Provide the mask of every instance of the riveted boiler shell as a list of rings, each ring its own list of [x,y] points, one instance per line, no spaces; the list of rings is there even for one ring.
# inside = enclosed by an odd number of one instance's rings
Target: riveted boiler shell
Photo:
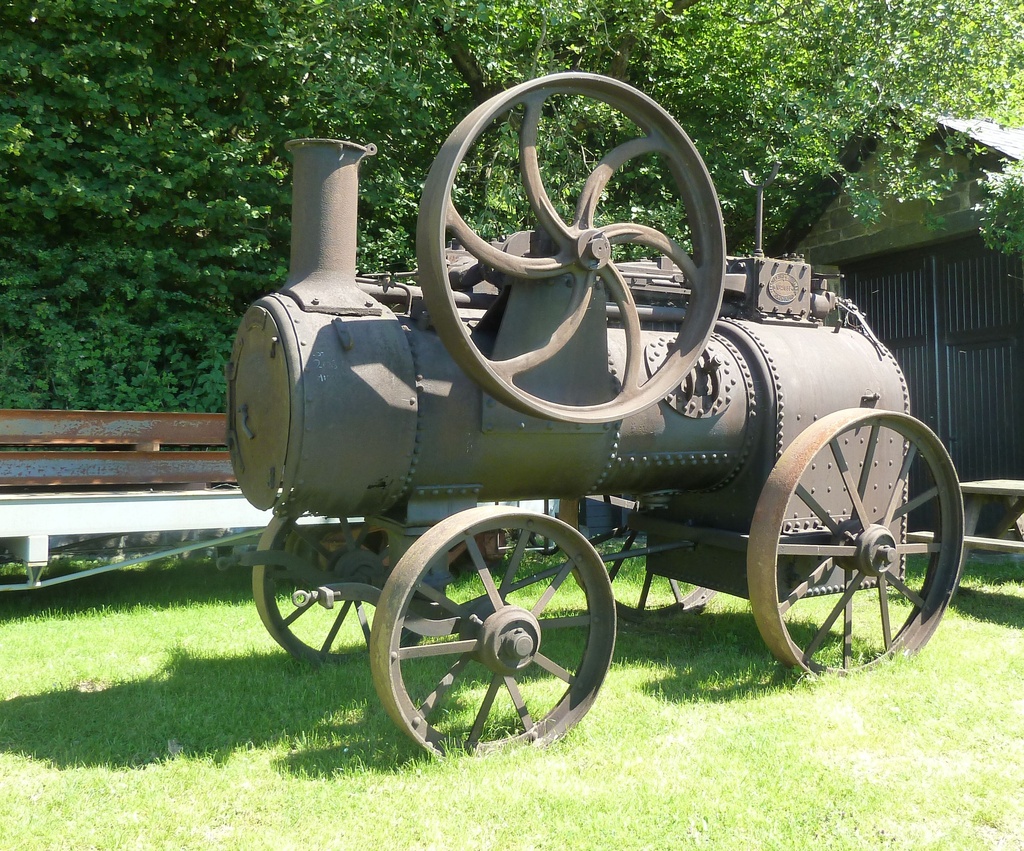
[[[356,317],[304,311],[288,296],[270,295],[253,305],[242,320],[229,369],[229,444],[239,484],[248,499],[258,507],[336,516],[381,512],[394,503],[407,485],[408,464],[415,437],[417,407],[412,363],[404,331],[386,306]]]

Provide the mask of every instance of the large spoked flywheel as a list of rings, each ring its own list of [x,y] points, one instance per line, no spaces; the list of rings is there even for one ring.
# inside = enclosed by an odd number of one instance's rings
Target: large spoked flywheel
[[[693,143],[670,115],[648,96],[617,80],[589,74],[565,72],[524,83],[490,99],[463,120],[444,143],[425,181],[417,230],[417,256],[423,290],[431,320],[453,358],[489,394],[514,409],[543,418],[582,423],[610,422],[630,415],[660,400],[679,384],[707,344],[724,292],[725,243],[722,217],[711,178]],[[542,235],[545,247],[519,253],[504,251],[476,231],[477,217],[460,208],[474,194],[460,185],[471,156],[491,175],[491,157],[511,136],[529,220],[515,223]],[[640,251],[668,258],[686,279],[679,295],[687,314],[664,362],[652,375],[645,369],[638,314],[624,265]],[[546,383],[533,380],[580,336],[588,337],[587,315],[598,314],[603,327],[606,302],[617,307],[625,337],[624,363],[607,379],[601,395],[583,402],[571,402],[571,376]],[[454,239],[513,294],[503,320],[526,341],[520,347],[491,349],[459,313],[451,286],[448,245]],[[613,187],[653,169],[660,176],[654,185],[602,218],[602,201]],[[481,206],[504,209],[511,189],[489,179]],[[674,212],[655,224],[645,220],[655,196],[673,197]],[[567,185],[580,187],[573,211],[554,196]],[[606,360],[603,331],[591,335],[593,358]],[[579,160],[578,178],[569,179],[553,164]],[[558,118],[559,104],[572,99],[582,104]],[[593,150],[607,142],[610,150]],[[594,124],[601,133],[587,134]]]

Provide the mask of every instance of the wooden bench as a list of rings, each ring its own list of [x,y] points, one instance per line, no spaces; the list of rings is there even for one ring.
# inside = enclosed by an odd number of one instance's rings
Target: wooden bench
[[[0,410],[0,544],[26,566],[25,582],[0,584],[0,590],[35,588],[151,559],[213,545],[211,541],[194,542],[142,558],[45,580],[41,577],[49,558],[50,537],[221,529],[260,529],[269,522],[270,514],[253,508],[237,488],[225,442],[226,421],[224,415],[125,412]],[[223,545],[253,532],[247,531],[216,541]]]
[[[964,499],[965,519],[965,550],[982,550],[1009,553],[1024,553],[1024,481],[1000,479],[968,482],[960,484]],[[995,520],[986,527],[984,535],[978,535],[978,527],[984,507],[995,504],[999,508]]]

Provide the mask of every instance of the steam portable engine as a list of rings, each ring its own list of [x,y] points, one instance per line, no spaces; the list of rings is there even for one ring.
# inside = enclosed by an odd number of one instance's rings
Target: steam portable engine
[[[252,504],[276,513],[251,561],[258,612],[276,641],[296,656],[321,661],[336,657],[347,616],[358,617],[368,642],[374,686],[393,721],[429,750],[483,749],[514,740],[544,742],[560,736],[589,710],[610,664],[618,616],[650,619],[704,608],[717,591],[749,598],[758,629],[779,661],[813,671],[858,667],[923,646],[935,629],[958,582],[963,542],[963,512],[955,470],[936,436],[908,413],[907,387],[899,368],[859,315],[799,258],[727,257],[721,213],[711,178],[689,137],[658,104],[624,83],[586,74],[559,74],[513,87],[473,111],[444,142],[425,183],[416,235],[418,270],[414,278],[362,277],[356,274],[357,171],[374,147],[321,139],[295,140],[292,267],[285,287],[256,301],[242,320],[229,368],[229,442],[239,484]],[[541,131],[562,99],[596,105],[632,131],[588,167],[571,217],[553,202]],[[458,178],[495,131],[514,136],[520,181],[535,223],[499,242],[479,235],[465,212]],[[683,209],[678,229],[601,218],[601,200],[622,171],[650,158],[658,161]],[[577,501],[597,495],[626,510],[620,545],[590,540],[578,529]],[[559,499],[561,519],[509,503]]]

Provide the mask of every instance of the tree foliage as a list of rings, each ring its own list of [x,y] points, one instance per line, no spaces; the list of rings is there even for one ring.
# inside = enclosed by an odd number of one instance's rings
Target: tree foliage
[[[985,182],[987,196],[986,203],[982,205],[983,220],[982,232],[986,242],[990,247],[1008,254],[1015,254],[1024,257],[1024,160],[1009,165],[1001,171],[988,173]]]
[[[776,159],[784,164],[782,175],[769,192],[766,233],[779,235],[803,203],[855,174],[860,159],[880,137],[887,141],[880,169],[890,189],[910,198],[935,191],[910,157],[940,113],[1024,120],[1024,9],[1018,0],[584,0],[423,0],[414,4],[359,0],[9,0],[0,14],[0,406],[219,410],[222,404],[222,367],[239,314],[254,297],[281,284],[288,256],[289,170],[283,142],[299,135],[333,136],[378,144],[381,153],[362,168],[360,266],[372,270],[410,267],[420,184],[444,135],[475,104],[510,84],[553,71],[577,69],[615,75],[651,95],[677,117],[703,151],[722,199],[732,250],[750,247],[753,196],[740,179],[742,168],[765,174]]]

